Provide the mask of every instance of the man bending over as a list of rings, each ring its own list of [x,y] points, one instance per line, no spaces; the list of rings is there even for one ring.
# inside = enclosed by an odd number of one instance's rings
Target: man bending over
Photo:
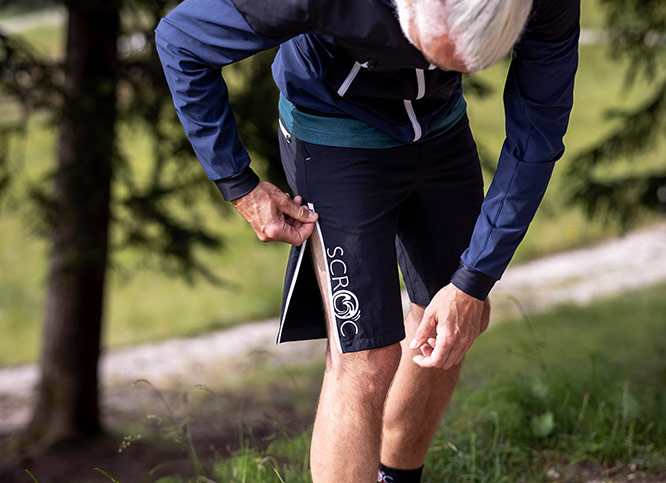
[[[278,240],[292,244],[286,278],[278,342],[328,337],[325,373],[312,438],[311,469],[314,482],[418,482],[431,439],[453,391],[463,356],[489,321],[488,293],[503,273],[543,198],[555,161],[560,158],[572,103],[579,27],[579,0],[396,0],[266,0],[185,0],[162,20],[156,32],[157,45],[178,114],[207,175],[250,224],[262,241]],[[278,132],[282,162],[294,198],[259,180],[239,139],[219,68],[280,44],[272,71],[280,91]],[[484,69],[511,52],[512,58],[504,92],[506,133],[496,173],[485,198],[476,146],[470,132],[461,85],[461,73]],[[397,268],[400,264],[411,302],[408,316],[403,321]]]

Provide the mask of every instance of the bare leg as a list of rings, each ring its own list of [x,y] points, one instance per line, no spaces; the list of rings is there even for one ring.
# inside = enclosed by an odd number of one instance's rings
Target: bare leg
[[[378,349],[344,354],[339,353],[331,339],[334,330],[332,314],[328,310],[329,304],[325,303],[329,336],[326,360],[326,368],[313,433],[311,449],[311,470],[314,483],[341,482],[355,482],[368,483],[375,482],[378,470],[381,439],[382,417],[386,396],[400,360],[400,345],[396,344]],[[317,249],[320,245],[316,230],[311,239],[312,253],[321,293],[328,294],[323,254]]]
[[[413,303],[405,322],[407,336],[402,343],[402,357],[387,399],[383,423],[381,462],[387,466],[399,469],[416,469],[423,465],[429,447],[440,420],[448,404],[458,378],[460,365],[448,370],[429,368],[421,368],[412,361],[412,357],[419,352],[409,349],[408,345],[423,315],[424,307]],[[486,302],[483,328],[487,327],[490,303]]]

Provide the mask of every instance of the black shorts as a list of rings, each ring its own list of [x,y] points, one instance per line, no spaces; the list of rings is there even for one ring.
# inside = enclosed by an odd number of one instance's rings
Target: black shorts
[[[281,156],[288,182],[295,195],[300,195],[319,215],[317,226],[322,244],[312,248],[323,251],[328,279],[328,299],[336,319],[337,332],[330,337],[342,353],[382,347],[401,341],[405,336],[398,272],[399,263],[411,302],[426,306],[439,289],[448,284],[459,263],[461,254],[467,248],[483,197],[483,182],[476,147],[469,128],[468,119],[465,115],[454,127],[436,138],[400,147],[381,149],[342,148],[310,144],[290,136],[283,128],[279,134]],[[322,301],[306,242],[300,247],[292,247],[286,273],[278,343],[326,337],[326,327]]]

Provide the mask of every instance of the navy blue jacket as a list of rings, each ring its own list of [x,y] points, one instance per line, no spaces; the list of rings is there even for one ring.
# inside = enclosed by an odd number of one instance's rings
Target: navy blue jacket
[[[209,179],[215,181],[226,199],[236,199],[252,190],[259,180],[249,167],[250,158],[240,142],[219,68],[280,44],[273,66],[273,76],[282,94],[297,107],[321,113],[352,117],[366,122],[404,142],[413,142],[429,134],[446,117],[461,91],[460,74],[436,69],[403,37],[391,0],[185,0],[161,21],[156,31],[156,44],[180,120]],[[527,229],[546,190],[555,161],[564,153],[562,138],[566,130],[573,101],[573,85],[577,62],[580,0],[536,0],[525,30],[514,50],[504,92],[506,137],[492,184],[487,193],[470,244],[452,281],[461,290],[483,299],[503,273]]]

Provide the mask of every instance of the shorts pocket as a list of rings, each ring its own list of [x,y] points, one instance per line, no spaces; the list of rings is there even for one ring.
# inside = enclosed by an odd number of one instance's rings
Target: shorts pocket
[[[301,146],[305,161],[308,162],[314,159],[318,159],[319,158],[326,153],[332,150],[339,149],[345,149],[338,147],[334,146],[313,144],[298,140],[298,142]]]

